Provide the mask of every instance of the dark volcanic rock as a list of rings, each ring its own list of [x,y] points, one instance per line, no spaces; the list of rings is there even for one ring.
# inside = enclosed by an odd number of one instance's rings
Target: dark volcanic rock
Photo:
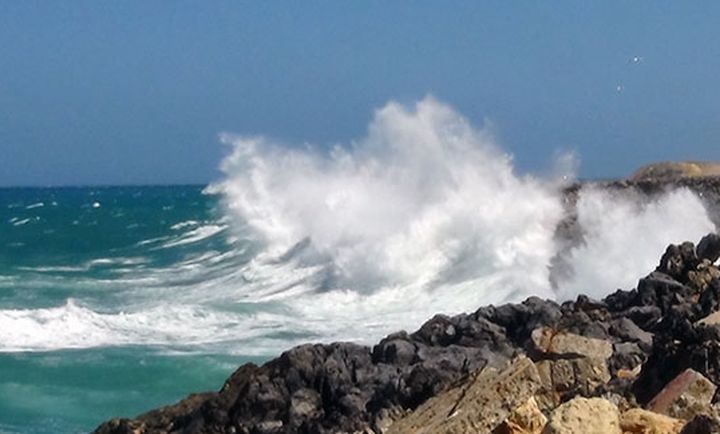
[[[718,254],[718,236],[705,237],[696,250],[692,242],[668,247],[655,272],[640,280],[636,290],[618,291],[599,301],[583,296],[561,304],[532,297],[518,304],[482,307],[473,313],[454,316],[436,315],[413,333],[400,332],[389,335],[372,348],[350,343],[300,345],[259,367],[250,363],[237,369],[218,392],[193,395],[174,405],[149,412],[132,420],[115,419],[102,424],[95,432],[100,434],[187,433],[379,433],[394,419],[414,409],[435,396],[458,385],[486,367],[500,367],[523,352],[533,359],[543,380],[545,396],[538,395],[546,409],[575,396],[616,396],[627,402],[647,403],[677,375],[690,368],[720,385],[720,325],[713,320],[697,321],[720,309],[720,272],[712,263]],[[694,425],[701,426],[703,419],[698,418]]]

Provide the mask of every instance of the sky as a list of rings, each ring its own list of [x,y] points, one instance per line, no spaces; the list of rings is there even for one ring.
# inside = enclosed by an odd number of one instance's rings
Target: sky
[[[314,143],[327,146],[363,137],[375,110],[391,100],[410,104],[429,95],[454,107],[475,125],[490,125],[502,147],[513,155],[518,172],[541,173],[558,152],[575,151],[579,157],[581,178],[603,178],[627,175],[640,165],[661,160],[720,160],[720,2],[622,1],[356,1],[83,1],[62,2],[0,0],[0,186],[18,186],[205,183],[219,178],[218,164],[229,151],[218,139],[219,133],[262,134],[290,144]]]

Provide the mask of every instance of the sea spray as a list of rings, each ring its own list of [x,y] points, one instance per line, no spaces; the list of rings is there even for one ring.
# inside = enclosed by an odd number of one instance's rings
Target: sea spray
[[[473,311],[477,306],[520,300],[531,295],[562,300],[586,291],[598,297],[619,287],[632,288],[637,277],[652,270],[659,250],[669,243],[697,239],[713,228],[699,198],[686,189],[654,197],[582,188],[575,207],[579,238],[570,244],[557,238],[557,227],[569,218],[563,189],[572,179],[571,169],[545,178],[515,173],[511,156],[497,146],[488,128],[477,128],[445,104],[428,97],[410,107],[391,102],[376,112],[364,138],[328,150],[320,145],[284,146],[266,138],[223,135],[222,140],[233,147],[222,165],[225,179],[208,187],[204,196],[192,187],[13,191],[2,204],[0,239],[6,252],[0,287],[5,290],[0,309],[0,351],[36,351],[113,346],[145,346],[170,351],[271,355],[300,342],[343,340],[370,342],[396,329],[413,329],[433,314]],[[567,272],[551,284],[551,269],[561,256]],[[558,167],[573,168],[574,158],[558,158]],[[55,206],[32,206],[40,202],[59,204]],[[27,225],[13,225],[28,218]]]

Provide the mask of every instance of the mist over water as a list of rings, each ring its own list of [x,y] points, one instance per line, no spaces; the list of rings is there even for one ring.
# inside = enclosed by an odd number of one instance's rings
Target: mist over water
[[[633,288],[638,278],[652,270],[667,243],[698,239],[714,228],[700,199],[688,190],[671,191],[652,201],[632,194],[582,189],[577,202],[577,222],[583,235],[577,244],[558,241],[555,230],[566,215],[562,190],[572,178],[573,158],[562,155],[557,162],[558,172],[546,178],[515,173],[511,156],[496,145],[491,131],[474,125],[446,105],[429,97],[409,107],[392,102],[376,111],[364,138],[329,149],[318,145],[285,146],[265,137],[221,136],[232,150],[222,163],[225,179],[206,188],[203,195],[181,189],[148,198],[149,190],[67,192],[53,198],[22,197],[3,203],[2,229],[9,237],[3,248],[14,261],[0,270],[0,287],[9,290],[0,307],[0,351],[34,351],[136,345],[178,351],[269,356],[304,341],[355,340],[368,343],[396,329],[412,330],[434,314],[472,311],[482,305],[521,300],[531,295],[562,300],[584,293],[599,297],[618,288]],[[560,254],[567,269],[559,279],[551,279],[551,265]],[[44,250],[37,240],[62,243]],[[89,244],[85,250],[72,250],[79,240]]]

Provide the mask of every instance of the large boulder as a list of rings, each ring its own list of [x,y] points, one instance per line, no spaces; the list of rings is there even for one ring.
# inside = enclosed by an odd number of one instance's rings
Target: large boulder
[[[526,404],[540,388],[540,380],[536,367],[530,359],[522,356],[513,361],[508,367],[499,372],[491,368],[472,375],[455,387],[428,400],[409,415],[393,424],[387,434],[432,434],[436,433],[457,434],[473,432],[488,433],[494,430],[510,416],[514,410]]]
[[[542,434],[575,434],[579,433],[590,434],[621,434],[619,411],[615,405],[605,399],[597,398],[588,398],[577,397],[559,406],[551,414],[549,420]]]

